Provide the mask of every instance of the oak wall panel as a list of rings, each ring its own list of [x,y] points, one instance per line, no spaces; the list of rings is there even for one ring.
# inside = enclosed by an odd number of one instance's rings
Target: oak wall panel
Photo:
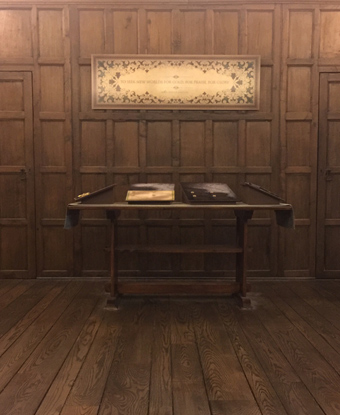
[[[172,166],[172,127],[171,122],[166,121],[162,122],[149,122],[147,125],[146,154],[146,164],[151,167],[158,166]]]
[[[273,11],[250,10],[247,14],[247,54],[259,54],[264,59],[273,59],[274,32],[273,29]]]
[[[237,166],[238,162],[238,148],[237,144],[238,130],[238,123],[235,121],[215,121],[213,124],[213,166],[219,167],[228,166]]]
[[[181,122],[180,129],[180,166],[205,166],[205,126],[203,122]]]
[[[42,175],[42,189],[44,196],[42,201],[41,212],[44,219],[51,218],[62,218],[64,214],[65,210],[65,204],[67,201],[64,190],[66,186],[65,181],[66,179],[64,174],[52,174],[46,173]]]
[[[140,243],[140,228],[135,224],[130,225],[120,225],[117,230],[117,237],[121,243],[127,245],[132,244],[136,244]],[[138,270],[139,266],[139,255],[134,252],[122,252],[118,257],[118,267],[122,274],[130,275],[132,271]]]
[[[139,167],[139,127],[138,122],[116,122],[114,126],[114,165],[118,167]]]
[[[204,243],[204,228],[201,226],[188,226],[182,225],[180,228],[180,243],[185,245],[188,244],[195,244],[199,245]],[[200,271],[204,270],[204,255],[182,255],[181,262],[180,266],[182,271]]]
[[[113,24],[114,47],[113,51],[117,54],[131,54],[138,53],[138,14],[137,10],[125,10],[121,11],[115,10],[113,12],[113,19],[112,26]]]
[[[338,166],[340,163],[340,156],[338,151],[339,145],[340,128],[340,124],[339,120],[331,120],[329,121],[328,130],[329,128],[328,135],[328,145],[327,160],[327,164],[330,166]]]
[[[230,275],[235,268],[236,263],[236,259],[234,255],[221,255],[209,254],[206,258],[206,268],[216,274],[225,275],[225,274]],[[232,245],[234,243],[236,235],[235,232],[235,225],[226,226],[221,224],[217,221],[212,223],[212,244],[228,244]]]
[[[186,173],[183,173],[179,174],[179,181],[182,182],[197,182],[201,183],[204,182],[205,178],[205,174],[204,173],[198,174],[200,173],[192,174]],[[195,213],[199,214],[199,212],[191,212],[193,213],[188,213],[188,216],[194,216],[195,214]],[[187,212],[183,212],[183,218],[186,213]]]
[[[290,24],[289,30],[292,35],[290,36],[289,40],[289,44],[288,57],[292,59],[307,59],[312,57],[312,45],[313,17],[313,12],[309,11],[303,11],[298,10],[298,11],[290,11],[289,26]]]
[[[27,254],[26,243],[27,245],[27,231],[25,226],[4,226],[1,231],[0,249],[1,259],[1,270],[27,270],[28,261]]]
[[[0,126],[2,129],[2,136],[0,140],[0,156],[1,164],[5,166],[16,165],[25,165],[25,148],[24,144],[25,140],[25,126],[23,120],[11,121],[4,120],[0,122]]]
[[[311,136],[311,126],[310,122],[306,121],[291,121],[287,123],[287,127],[286,131],[287,135],[287,167],[294,166],[310,166],[311,164],[310,144]]]
[[[149,173],[151,174],[146,174],[147,181],[145,182],[152,183],[172,183],[173,181],[173,175],[170,173]],[[150,216],[152,214],[156,214],[156,210],[155,212],[150,212]],[[169,214],[166,212],[162,212],[167,215]]]
[[[328,110],[335,113],[340,111],[340,86],[339,84],[334,82],[329,84],[329,95],[330,97],[328,106],[329,106]]]
[[[83,226],[82,231],[82,269],[85,271],[106,271],[108,267],[108,257],[107,253],[105,249],[108,246],[107,241],[107,226]]]
[[[91,111],[91,69],[90,65],[83,65],[79,67],[79,91],[80,111],[85,112]]]
[[[340,215],[340,194],[338,190],[340,185],[340,178],[337,176],[328,181],[326,181],[326,198],[325,205],[327,218],[334,219],[339,219]]]
[[[325,263],[325,269],[330,270],[338,271],[340,267],[340,257],[338,247],[338,243],[339,227],[326,227],[326,234],[325,241],[326,239],[325,249],[327,253],[327,257]]]
[[[252,226],[249,233],[248,254],[248,261],[249,267],[253,272],[256,271],[260,271],[264,275],[268,275],[271,269],[271,263],[270,261],[272,249],[271,244],[271,232],[270,227],[266,226]]]
[[[32,34],[33,30],[31,20],[31,11],[28,9],[5,9],[0,11],[1,42],[0,57],[9,59],[14,58],[19,58],[21,59],[33,56]]]
[[[104,10],[81,10],[79,13],[79,33],[80,57],[90,57],[91,54],[97,53],[97,54],[105,52],[105,27]]]
[[[26,214],[26,193],[25,184],[23,180],[18,180],[17,175],[13,174],[7,174],[1,176],[0,181],[0,188],[5,196],[0,199],[0,218],[6,218],[10,219],[17,218],[25,218]]]
[[[64,274],[68,267],[67,258],[68,258],[67,251],[67,236],[61,226],[48,226],[43,229],[43,249],[44,247],[43,256],[42,267],[45,275],[58,276]],[[64,271],[61,274],[60,271]]]
[[[147,53],[152,54],[172,54],[172,11],[165,11],[151,10],[146,12],[147,26]]]
[[[308,241],[310,237],[310,233],[308,227],[304,227],[298,226],[293,233],[287,232],[285,234],[285,249],[284,256],[286,264],[285,263],[286,274],[289,276],[305,276],[309,269],[311,260],[309,252],[310,252],[310,247]]]
[[[160,244],[169,244],[173,243],[172,230],[172,226],[161,226],[163,225],[155,226],[149,225],[147,228],[147,235],[146,235],[148,242],[155,245]],[[168,271],[168,272],[172,270],[173,260],[172,255],[159,254],[155,255],[151,254],[147,256],[147,270],[152,271],[157,271],[161,272]]]
[[[232,11],[218,10],[214,10],[214,53],[222,55],[235,55],[239,53],[239,45],[240,19],[241,19],[239,10]]]
[[[22,81],[20,80],[16,81],[14,80],[11,82],[0,82],[0,111],[24,111],[24,102],[22,98]]]
[[[340,58],[340,28],[339,24],[340,18],[340,10],[322,10],[320,20],[320,58]]]
[[[62,10],[39,10],[38,15],[39,39],[39,56],[44,58],[63,57],[64,55],[63,32],[63,26]]]
[[[264,113],[269,113],[273,111],[273,80],[274,82],[273,73],[273,66],[264,66],[261,68],[260,91],[260,111]]]
[[[181,10],[178,17],[179,27],[179,36],[178,40],[176,53],[192,55],[194,54],[201,55],[207,53],[206,48],[206,39],[207,35],[206,30],[206,12],[203,10],[192,11],[190,10]]]
[[[83,121],[81,127],[81,166],[106,166],[106,125],[105,121]]]
[[[251,166],[271,166],[271,148],[270,144],[271,140],[271,127],[270,122],[263,122],[258,121],[254,122],[247,122],[246,139],[246,165],[250,167]]]
[[[62,121],[42,121],[41,126],[41,166],[66,166],[66,155],[64,139],[65,135],[65,123]]]
[[[40,68],[41,86],[41,101],[40,108],[42,112],[65,112],[64,80],[64,70],[63,66],[42,65]]]
[[[311,99],[310,101],[311,93],[311,69],[308,67],[288,67],[288,76],[287,109],[288,112],[296,112],[311,111]]]

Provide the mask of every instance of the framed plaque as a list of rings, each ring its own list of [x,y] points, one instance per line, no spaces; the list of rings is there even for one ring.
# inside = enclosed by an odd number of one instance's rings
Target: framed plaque
[[[92,109],[157,109],[172,110],[176,109],[203,110],[259,110],[260,70],[260,56],[188,56],[170,55],[166,56],[156,55],[92,55],[91,69],[92,81]]]

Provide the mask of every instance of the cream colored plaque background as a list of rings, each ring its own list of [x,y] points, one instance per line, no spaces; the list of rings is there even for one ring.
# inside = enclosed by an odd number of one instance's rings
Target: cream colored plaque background
[[[260,56],[184,56],[134,55],[92,55],[92,108],[97,109],[205,109],[230,110],[254,110],[259,108]]]

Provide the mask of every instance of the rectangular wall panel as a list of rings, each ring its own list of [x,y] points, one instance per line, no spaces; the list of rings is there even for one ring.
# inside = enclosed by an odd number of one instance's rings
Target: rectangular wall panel
[[[61,167],[66,165],[66,154],[64,136],[65,138],[65,123],[62,121],[41,121],[41,166],[57,166]]]
[[[288,79],[287,102],[287,112],[300,112],[311,111],[311,94],[312,90],[311,79],[311,67],[288,67]]]
[[[41,99],[40,108],[42,112],[61,112],[65,111],[65,100],[64,81],[65,83],[64,74],[64,66],[58,66],[44,65],[40,67],[41,91]]]
[[[287,141],[287,166],[290,167],[299,166],[303,166],[307,167],[311,166],[311,152],[309,151],[310,147],[311,135],[311,127],[310,122],[302,121],[291,121],[287,123],[286,127]]]
[[[322,10],[320,20],[320,58],[325,58],[340,59],[340,28],[339,24],[340,18],[340,10]]]
[[[91,54],[98,53],[105,53],[105,29],[104,10],[81,10],[79,13],[79,45],[80,57],[90,57]]]
[[[238,146],[238,139],[237,141],[238,133],[238,123],[235,121],[228,121],[230,122],[222,121],[215,121],[213,125],[213,165],[217,167],[233,166],[237,166]]]
[[[204,166],[205,160],[205,151],[204,144],[205,136],[204,123],[200,122],[182,122],[180,126],[181,141],[180,150],[180,154],[181,166]]]
[[[273,11],[259,10],[251,10],[247,12],[247,35],[248,33],[247,41],[248,39],[247,52],[249,54],[260,54],[262,59],[273,59],[274,49],[274,36],[273,15]]]
[[[290,31],[289,44],[288,57],[292,59],[303,59],[312,58],[312,44],[313,36],[312,38],[313,24],[313,12],[310,11],[292,10],[289,17],[289,33]]]
[[[138,13],[134,10],[126,10],[122,11],[114,10],[113,13],[113,20],[112,24],[113,28],[113,35],[114,53],[119,54],[133,54],[138,52]]]
[[[39,40],[39,53],[40,57],[49,58],[64,57],[63,31],[63,27],[62,10],[39,10],[38,14]]]
[[[172,54],[172,16],[171,11],[157,11],[151,10],[147,12],[146,16],[147,22],[147,54]]]
[[[236,10],[235,11],[216,10],[214,13],[214,53],[222,55],[235,55],[239,54],[239,41],[240,19],[240,12]]]
[[[0,10],[1,43],[0,53],[0,57],[9,59],[14,58],[20,58],[22,59],[33,56],[32,32],[33,32],[31,17],[31,9],[7,9]]]
[[[205,19],[206,15],[204,11],[189,11],[181,11],[179,17],[178,23],[180,32],[179,44],[175,53],[186,54],[190,55],[195,54],[201,55],[206,53],[205,46],[206,39],[206,35],[205,26],[206,28]]]

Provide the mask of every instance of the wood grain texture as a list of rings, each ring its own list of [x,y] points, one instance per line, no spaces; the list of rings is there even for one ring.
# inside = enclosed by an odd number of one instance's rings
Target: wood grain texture
[[[151,373],[149,403],[149,415],[173,415],[172,373],[171,342],[171,325],[170,302],[167,298],[159,303],[157,314],[155,316],[155,323],[153,335],[153,342],[151,360]]]
[[[53,300],[59,295],[63,288],[62,284],[55,283],[54,286],[49,284],[44,291],[43,294],[44,295],[39,302],[30,309],[18,322],[13,325],[13,320],[11,326],[11,327],[6,333],[1,336],[0,343],[0,355],[4,353],[26,330],[46,309]]]
[[[244,403],[239,406],[236,403],[235,410],[238,406],[238,411],[242,410],[243,405],[249,409],[255,414],[260,414],[258,406],[250,389],[237,355],[234,350],[230,339],[223,326],[221,318],[213,305],[207,304],[205,308],[199,307],[199,315],[195,315],[195,324],[197,340],[201,363],[206,383],[206,387],[209,400],[214,402],[221,401],[228,405],[228,401]],[[230,409],[230,414],[238,413]]]
[[[138,300],[124,312],[124,305],[120,311],[122,319],[121,323],[127,325],[130,329],[121,331],[113,357],[111,368],[108,377],[100,408],[99,413],[104,415],[124,413],[128,415],[142,415],[148,413],[151,355],[153,336],[153,322],[154,308],[151,302],[142,302]]]
[[[27,411],[35,411],[49,387],[51,382],[57,374],[61,364],[67,355],[70,348],[76,339],[83,325],[97,300],[96,295],[91,298],[82,298],[82,292],[78,298],[71,303],[62,314],[54,326],[37,346],[24,363],[8,383],[5,390],[1,395],[0,401],[0,405],[7,414],[15,414],[24,413]],[[41,367],[48,368],[43,374]],[[12,402],[9,406],[7,402]]]
[[[97,413],[102,397],[103,392],[107,379],[110,367],[112,363],[113,355],[118,338],[121,332],[121,328],[117,324],[118,314],[111,319],[111,313],[106,312],[95,337],[92,342],[90,351],[69,394],[61,412],[62,415],[69,414],[78,414]]]
[[[230,299],[199,297],[123,297],[118,310],[105,307],[106,296],[102,282],[79,281],[75,282],[60,281],[56,282],[38,280],[30,289],[23,280],[23,289],[12,293],[10,307],[27,312],[10,319],[12,325],[0,338],[0,408],[4,415],[99,415],[104,414],[173,415],[297,415],[336,415],[340,404],[339,382],[340,374],[340,330],[339,281],[270,282],[253,283],[252,309],[242,310]],[[14,284],[0,278],[0,292],[5,293],[22,284],[18,279]],[[6,318],[5,307],[0,313]]]
[[[1,297],[0,310],[4,309],[20,295],[22,294],[34,285],[34,281],[30,280],[24,282],[21,282],[19,285],[17,282],[13,281],[6,282],[3,287],[1,293]]]
[[[336,401],[340,395],[338,386],[340,379],[339,375],[327,361],[324,356],[319,353],[312,344],[308,342],[304,335],[298,330],[286,316],[281,313],[274,303],[275,302],[267,301],[262,304],[262,310],[259,310],[258,316],[265,327],[271,334],[275,343],[280,349],[298,376],[308,388],[308,392],[313,394],[317,403],[326,413],[335,414],[337,410],[337,406]],[[306,408],[306,413],[310,413],[310,408]],[[328,300],[324,300],[326,304]]]
[[[103,318],[104,301],[101,298],[97,303],[93,311],[83,327],[79,335],[71,349],[53,382],[49,388],[36,413],[36,415],[51,415],[61,411],[80,371],[82,368],[85,361],[88,357],[89,352],[92,346],[99,327]]]
[[[19,369],[30,355],[32,351],[36,348],[60,316],[64,310],[69,305],[76,294],[81,288],[80,284],[72,283],[67,288],[67,292],[64,292],[51,303],[45,312],[39,315],[39,316],[25,331],[1,357],[0,362],[0,389],[2,389]],[[64,289],[66,289],[66,284]]]
[[[251,388],[262,414],[274,414],[272,415],[286,414],[278,393],[271,381],[265,368],[257,356],[257,351],[252,346],[251,342],[247,340],[246,332],[243,328],[243,325],[237,320],[237,310],[223,300],[218,303],[218,309],[224,326],[229,336],[233,348],[239,360]],[[220,411],[225,410],[225,406],[226,402],[222,402]],[[251,408],[251,402],[248,401],[248,407]]]
[[[253,350],[276,394],[281,403],[281,411],[291,413],[297,412],[303,414],[313,413],[322,414],[317,404],[315,404],[308,390],[300,380],[298,375],[295,372],[294,367],[288,364],[285,357],[274,343],[269,333],[265,329],[251,313],[245,315],[238,313],[238,322],[242,327]],[[305,402],[310,403],[307,407]]]

